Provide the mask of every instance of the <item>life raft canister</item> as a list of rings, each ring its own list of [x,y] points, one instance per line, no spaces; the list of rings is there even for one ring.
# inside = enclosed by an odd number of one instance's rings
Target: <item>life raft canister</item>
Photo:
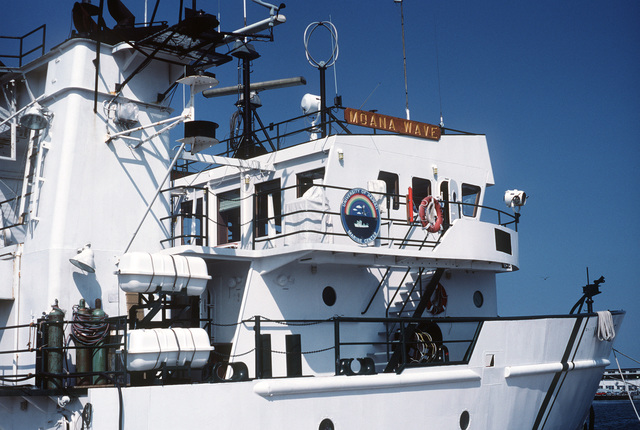
[[[427,231],[434,233],[439,231],[442,225],[443,220],[442,209],[438,200],[432,196],[427,196],[422,201],[419,207],[419,215],[423,228],[427,228]],[[433,209],[435,209],[435,220],[433,214]]]
[[[447,306],[448,298],[446,291],[442,285],[439,282],[431,296],[427,302],[427,311],[433,315],[437,315],[445,311]]]

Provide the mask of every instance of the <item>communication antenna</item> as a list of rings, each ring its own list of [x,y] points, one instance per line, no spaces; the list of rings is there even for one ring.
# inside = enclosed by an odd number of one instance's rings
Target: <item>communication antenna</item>
[[[342,104],[341,95],[340,97],[338,92],[337,71],[337,67],[334,63],[333,69],[334,79],[335,94],[334,103],[335,106],[341,106]],[[335,43],[336,42],[332,37],[332,50],[334,49]],[[330,15],[329,22],[333,23],[332,22],[331,17]]]
[[[304,35],[304,44],[306,57],[310,64],[319,70],[320,74],[320,103],[322,137],[326,137],[326,95],[325,72],[327,68],[333,66],[337,60],[339,53],[337,28],[330,22],[324,21],[310,23],[305,30]],[[332,47],[331,54],[328,59],[324,60],[318,61],[309,53],[309,40],[314,31],[322,27],[329,31],[332,41]]]
[[[410,115],[408,97],[408,93],[407,70],[406,56],[405,39],[404,24],[403,5],[403,0],[394,0],[394,3],[400,4],[401,24],[402,36],[403,56],[404,72],[405,94],[406,104],[405,108],[406,112],[406,119],[410,121]]]

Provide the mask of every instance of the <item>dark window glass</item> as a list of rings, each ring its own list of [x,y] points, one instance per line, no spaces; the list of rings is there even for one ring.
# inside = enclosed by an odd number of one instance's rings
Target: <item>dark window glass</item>
[[[416,177],[412,178],[413,203],[414,207],[414,211],[418,211],[419,206],[423,199],[431,194],[431,183],[429,180]]]
[[[382,171],[379,173],[378,180],[384,181],[386,185],[387,191],[387,210],[389,210],[392,206],[394,210],[398,210],[400,206],[399,191],[399,180],[397,174]]]
[[[227,243],[240,241],[240,190],[236,189],[228,192],[222,193],[218,195],[218,246]]]
[[[300,197],[316,183],[316,184],[320,182],[324,177],[325,169],[323,168],[310,171],[301,173],[297,175],[297,197]]]
[[[262,183],[256,185],[256,207],[254,221],[256,224],[256,233],[258,237],[269,235],[269,225],[274,226],[276,234],[281,232],[281,206],[282,208],[280,179],[274,180]],[[273,206],[273,214],[269,217],[269,207],[271,201]]]

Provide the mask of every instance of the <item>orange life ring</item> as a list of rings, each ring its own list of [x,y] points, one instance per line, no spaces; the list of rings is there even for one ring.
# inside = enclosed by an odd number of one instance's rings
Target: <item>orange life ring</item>
[[[446,291],[440,282],[436,287],[433,293],[427,302],[427,311],[434,315],[437,315],[445,311],[447,306],[448,298]]]
[[[439,231],[442,225],[443,220],[442,209],[439,202],[435,197],[431,196],[426,196],[422,201],[419,207],[419,215],[421,222],[422,226],[427,229],[427,231],[434,233]],[[432,210],[429,206],[431,205],[435,209],[436,215],[435,219],[433,219]]]

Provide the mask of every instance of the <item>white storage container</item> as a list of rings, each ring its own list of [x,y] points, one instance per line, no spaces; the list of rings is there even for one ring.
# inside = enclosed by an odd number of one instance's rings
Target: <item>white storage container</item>
[[[172,328],[170,329],[140,329],[129,331],[127,335],[127,370],[132,371],[141,371],[159,369],[164,363],[168,367],[184,366],[189,362],[191,368],[202,368],[207,362],[212,349],[207,332],[201,328]]]
[[[187,295],[198,296],[205,290],[207,281],[212,278],[208,275],[205,261],[199,257],[164,254],[153,254],[141,252],[125,253],[120,260],[117,273],[119,286],[123,291],[137,293],[153,293],[159,290],[171,293],[186,290]]]

